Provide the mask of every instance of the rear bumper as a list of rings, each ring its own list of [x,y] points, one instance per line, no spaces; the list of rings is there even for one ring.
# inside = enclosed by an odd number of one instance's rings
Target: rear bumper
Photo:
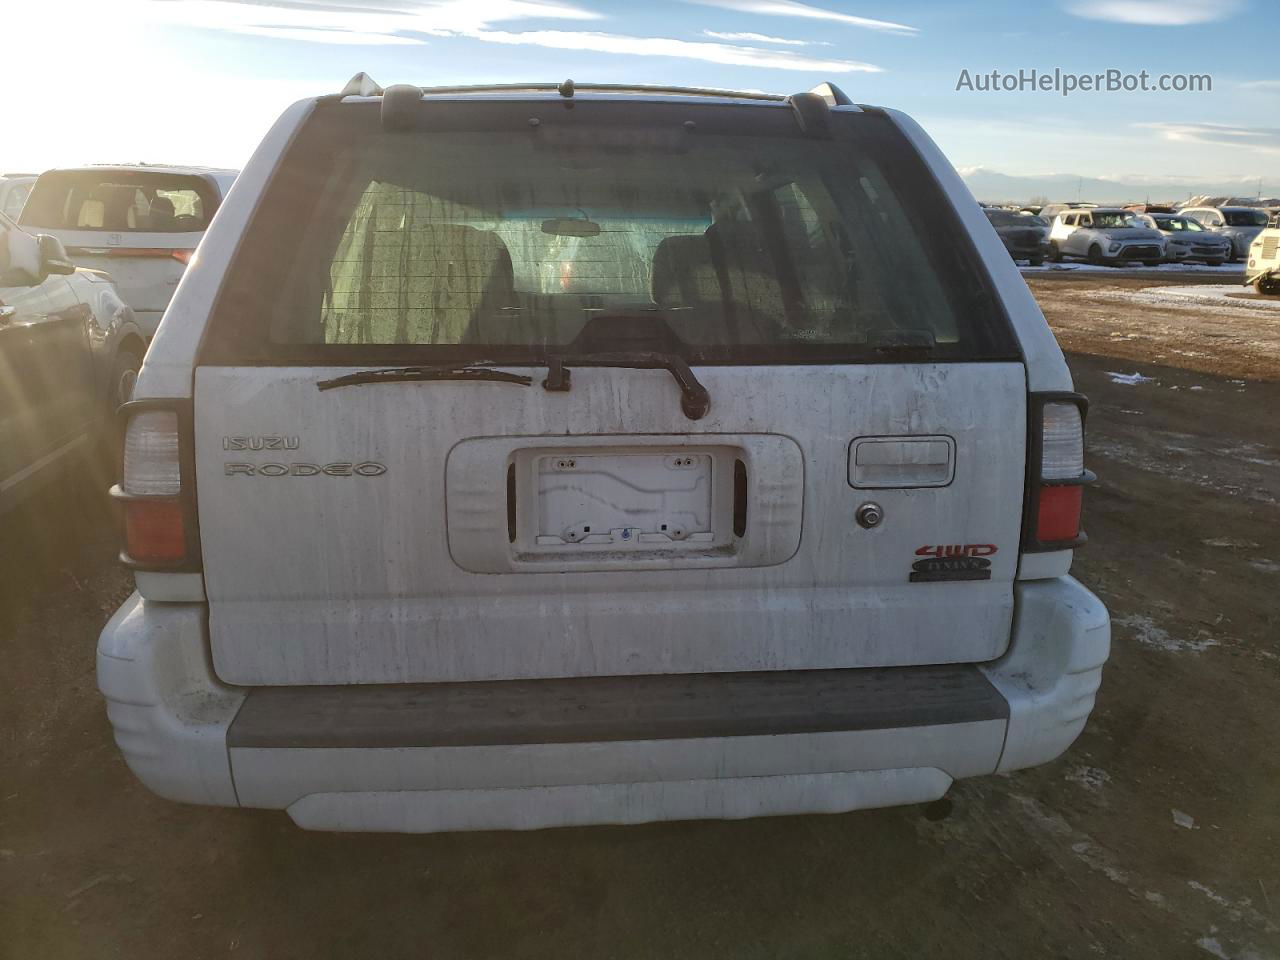
[[[747,686],[709,710],[660,710],[661,724],[643,710],[668,687],[672,709],[699,700],[698,678],[636,678],[653,686],[644,697],[626,696],[625,679],[612,678],[600,697],[555,691],[531,707],[527,697],[542,681],[504,692],[504,711],[493,711],[484,697],[441,707],[438,684],[416,688],[230,688],[217,681],[209,664],[204,605],[150,603],[134,595],[107,625],[99,642],[98,673],[117,741],[135,775],[161,796],[188,802],[286,809],[297,824],[316,829],[433,832],[832,812],[927,801],[943,795],[954,779],[1031,766],[1057,757],[1080,733],[1091,709],[1109,647],[1109,620],[1100,602],[1070,577],[1018,584],[1013,640],[1005,657],[980,667],[726,675]],[[813,685],[822,674],[831,676],[799,699],[751,694],[751,684]],[[712,676],[702,689],[723,691],[727,685]],[[745,712],[742,704],[767,701],[773,705]],[[463,683],[454,692],[480,689]]]

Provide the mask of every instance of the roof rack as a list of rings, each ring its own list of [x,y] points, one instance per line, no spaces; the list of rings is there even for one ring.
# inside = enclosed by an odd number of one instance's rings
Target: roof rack
[[[383,128],[390,131],[404,131],[412,128],[417,106],[425,95],[501,93],[555,92],[566,101],[571,101],[578,92],[666,94],[679,96],[723,98],[784,104],[790,107],[804,136],[822,139],[831,138],[830,112],[835,106],[860,110],[840,88],[827,81],[809,91],[786,96],[767,93],[659,85],[577,84],[572,79],[556,83],[508,84],[423,87],[401,84],[383,88],[363,72],[354,76],[339,93],[320,98],[327,103],[349,96],[382,97],[381,118]]]
[[[567,81],[559,83],[519,83],[436,86],[419,88],[424,95],[543,92],[557,92],[567,99],[580,92],[669,94],[696,97],[710,97],[772,102],[787,102],[789,96],[755,91],[741,91],[727,89],[665,85],[590,83]],[[366,73],[362,72],[352,77],[339,93],[338,98],[349,96],[375,97],[384,95],[385,90]],[[838,86],[829,82],[823,82],[809,91],[827,101],[829,106],[852,106],[853,102]]]

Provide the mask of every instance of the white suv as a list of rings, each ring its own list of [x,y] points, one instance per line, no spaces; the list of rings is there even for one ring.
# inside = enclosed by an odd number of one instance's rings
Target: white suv
[[[285,809],[303,827],[348,830],[445,831],[841,811],[935,800],[958,778],[1028,767],[1059,756],[1084,728],[1110,647],[1106,608],[1067,573],[1080,533],[1084,406],[1046,322],[985,216],[934,143],[904,114],[855,104],[833,87],[790,97],[642,87],[379,88],[360,76],[344,92],[294,104],[266,137],[223,206],[150,349],[128,414],[121,485],[126,552],[138,586],[99,639],[99,683],[127,763],[153,791],[187,802]]]
[[[1119,208],[1096,208],[1085,210],[1074,210],[1060,213],[1055,216],[1049,235],[1050,259],[1060,261],[1066,256],[1082,258],[1095,265],[1107,264],[1118,266],[1128,261],[1139,261],[1148,266],[1157,266],[1165,260],[1167,241],[1161,232],[1145,223],[1131,211]]]
[[[109,272],[149,338],[153,335],[173,293],[212,218],[235,177],[236,171],[193,167],[140,165],[136,166],[97,166],[51,170],[39,176],[22,210],[20,221],[24,228],[56,236],[79,265]]]

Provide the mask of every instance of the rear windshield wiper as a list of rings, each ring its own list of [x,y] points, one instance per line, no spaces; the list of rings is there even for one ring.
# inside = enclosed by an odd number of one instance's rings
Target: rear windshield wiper
[[[681,409],[690,420],[700,420],[706,415],[710,407],[710,396],[705,386],[698,380],[685,359],[677,354],[658,351],[634,351],[630,352],[594,352],[577,355],[549,357],[549,374],[543,385],[549,390],[565,390],[568,385],[567,366],[602,366],[644,369],[664,369],[671,373],[681,391]]]
[[[530,376],[511,373],[477,364],[451,365],[404,367],[362,371],[318,382],[317,386],[320,392],[356,384],[424,381],[486,381],[510,383],[529,387],[533,383]]]

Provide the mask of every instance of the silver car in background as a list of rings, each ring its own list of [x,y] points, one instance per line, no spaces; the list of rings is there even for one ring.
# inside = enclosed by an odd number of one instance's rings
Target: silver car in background
[[[1212,266],[1220,265],[1230,258],[1232,244],[1230,239],[1218,233],[1208,230],[1196,220],[1177,214],[1155,213],[1139,216],[1140,220],[1152,228],[1160,231],[1166,238],[1166,259],[1170,262],[1202,261]]]
[[[1038,216],[1006,209],[987,207],[984,212],[1013,260],[1027,260],[1033,267],[1042,265],[1048,252],[1049,223]]]
[[[1230,240],[1231,248],[1227,261],[1232,262],[1246,257],[1253,240],[1268,224],[1268,213],[1261,208],[1238,206],[1198,206],[1180,208],[1179,215],[1196,220],[1208,230],[1216,233]]]
[[[58,169],[44,172],[36,182],[18,221],[27,229],[57,236],[78,265],[109,272],[150,340],[209,222],[235,178],[236,171],[195,167],[124,165]]]
[[[1119,266],[1128,261],[1140,261],[1147,266],[1156,266],[1164,261],[1166,242],[1161,232],[1149,226],[1130,211],[1120,208],[1073,209],[1059,214],[1054,219],[1050,234],[1050,259],[1059,261],[1066,257],[1085,258],[1090,264]]]

